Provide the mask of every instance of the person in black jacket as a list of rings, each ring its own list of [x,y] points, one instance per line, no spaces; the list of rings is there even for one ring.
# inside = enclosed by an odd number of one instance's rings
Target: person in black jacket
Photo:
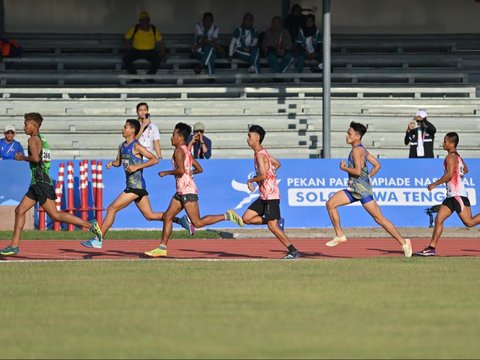
[[[436,132],[435,126],[427,119],[428,115],[425,110],[418,110],[412,122],[410,122],[407,128],[404,141],[405,145],[410,145],[409,158],[434,158],[433,148],[434,146],[434,136]]]

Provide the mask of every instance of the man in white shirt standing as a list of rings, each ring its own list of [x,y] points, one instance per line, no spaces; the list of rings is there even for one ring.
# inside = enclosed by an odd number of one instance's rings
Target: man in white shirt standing
[[[162,156],[160,142],[160,136],[158,127],[151,121],[150,117],[148,103],[142,102],[136,105],[136,110],[138,118],[141,124],[141,127],[139,133],[136,138],[140,143],[143,146],[152,153],[157,156],[158,159],[162,159]]]

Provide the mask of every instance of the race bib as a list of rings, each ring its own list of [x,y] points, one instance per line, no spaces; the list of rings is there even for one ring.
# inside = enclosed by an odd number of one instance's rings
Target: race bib
[[[42,161],[45,162],[50,162],[51,160],[51,151],[48,149],[43,149],[42,152]]]

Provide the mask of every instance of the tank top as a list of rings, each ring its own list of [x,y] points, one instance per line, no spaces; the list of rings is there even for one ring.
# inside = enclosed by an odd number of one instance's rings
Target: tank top
[[[454,170],[454,174],[450,181],[448,181],[446,185],[447,193],[447,198],[461,196],[467,197],[467,192],[463,183],[462,179],[464,175],[464,165],[463,160],[458,153],[455,152],[458,162]],[[447,168],[446,159],[444,161],[444,169],[446,173]]]
[[[188,149],[186,145],[182,145],[180,148],[185,154],[184,166],[185,172],[180,176],[176,176],[176,190],[177,194],[181,195],[192,194],[199,194],[195,183],[193,179],[192,168],[193,161],[193,157]],[[172,164],[174,168],[178,168],[173,157],[172,160]]]
[[[260,199],[265,200],[273,200],[280,199],[280,194],[277,181],[276,180],[276,174],[269,154],[264,148],[255,154],[254,159],[254,164],[257,175],[259,175],[259,163],[258,159],[259,155],[265,156],[267,160],[267,171],[265,180],[261,181],[259,184]]]
[[[121,146],[121,164],[125,170],[126,180],[126,187],[133,189],[141,189],[146,190],[146,185],[145,181],[143,177],[143,169],[138,170],[132,173],[127,173],[126,168],[130,165],[138,165],[143,163],[143,157],[137,157],[133,152],[135,144],[139,141],[135,140],[128,144],[125,141]]]
[[[38,163],[34,163],[30,162],[31,180],[31,185],[41,182],[53,185],[52,180],[50,176],[50,171],[51,153],[49,145],[45,138],[40,134],[36,135],[39,137],[42,143],[42,147],[39,154],[40,160]],[[32,156],[30,147],[28,147],[28,155]]]
[[[352,196],[357,199],[361,199],[373,195],[373,193],[369,178],[369,173],[367,165],[367,150],[360,144],[356,147],[361,147],[364,153],[363,164],[360,176],[356,176],[349,174],[348,186],[347,190],[350,191]],[[355,166],[353,155],[353,148],[348,157],[348,168],[354,168]]]

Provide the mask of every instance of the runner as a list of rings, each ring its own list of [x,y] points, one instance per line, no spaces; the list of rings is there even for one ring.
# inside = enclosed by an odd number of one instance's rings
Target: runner
[[[380,225],[393,237],[399,242],[406,257],[412,257],[412,248],[410,239],[404,239],[399,233],[394,224],[384,217],[379,206],[373,197],[373,193],[370,181],[370,178],[376,175],[380,168],[380,164],[375,157],[368,152],[361,143],[362,138],[368,129],[362,124],[351,121],[346,137],[346,143],[352,145],[352,150],[349,155],[348,160],[348,164],[342,160],[340,164],[340,169],[348,173],[349,179],[347,189],[338,191],[327,201],[326,205],[331,221],[337,235],[333,239],[326,243],[326,246],[332,247],[347,241],[340,224],[340,218],[338,212],[337,207],[347,205],[360,200],[362,205],[375,221]],[[368,171],[367,161],[373,166],[372,171]]]
[[[283,259],[294,259],[300,257],[300,253],[296,248],[289,240],[283,230],[284,221],[281,217],[280,210],[280,193],[276,177],[276,172],[281,165],[279,161],[272,157],[262,145],[266,132],[260,125],[252,125],[249,129],[247,140],[247,144],[251,147],[254,152],[254,163],[256,172],[256,176],[248,180],[247,183],[249,190],[253,192],[255,189],[253,183],[257,183],[259,187],[260,197],[252,203],[242,216],[243,222],[247,224],[258,225],[267,224],[269,229],[288,250],[288,252]]]
[[[128,119],[123,127],[122,134],[125,140],[118,148],[118,154],[116,160],[108,162],[106,166],[107,168],[123,166],[126,178],[126,189],[108,206],[106,215],[102,225],[102,233],[105,236],[114,222],[116,213],[134,202],[145,218],[150,221],[153,220],[162,221],[164,214],[163,212],[153,212],[151,206],[146,188],[146,183],[143,174],[143,169],[157,164],[158,160],[155,156],[138,142],[135,138],[139,132],[141,126],[139,121],[134,119]],[[80,243],[87,248],[102,248],[102,240],[95,237],[86,241]],[[188,221],[186,214],[182,219],[174,218],[173,222],[181,225],[193,235],[194,229]],[[143,158],[148,159],[145,163]]]
[[[55,201],[56,197],[52,180],[50,176],[50,171],[51,154],[49,144],[40,133],[40,128],[43,122],[43,117],[38,113],[33,112],[24,114],[24,128],[25,134],[29,135],[28,144],[28,157],[18,151],[15,155],[16,161],[26,161],[30,163],[31,177],[31,181],[29,189],[15,210],[15,220],[13,236],[11,244],[0,251],[0,255],[6,256],[17,255],[19,252],[19,247],[20,237],[24,227],[26,218],[26,213],[38,202],[40,206],[44,209],[53,221],[72,224],[83,227],[87,227],[101,242],[102,238],[102,232],[96,220],[86,221],[66,212],[59,212],[56,207]]]
[[[455,211],[466,226],[471,227],[478,225],[480,222],[480,213],[472,217],[469,199],[463,183],[463,177],[468,171],[468,167],[457,151],[457,147],[459,142],[459,135],[455,132],[450,132],[445,135],[443,142],[443,148],[448,153],[444,161],[444,175],[439,179],[427,187],[429,191],[444,183],[446,184],[447,196],[440,207],[436,217],[432,237],[429,246],[419,252],[415,253],[416,256],[436,256],[436,245],[443,231],[443,222]]]
[[[179,122],[176,125],[171,138],[171,144],[176,148],[172,158],[173,170],[159,172],[160,177],[171,175],[175,176],[176,182],[176,192],[172,199],[168,208],[164,215],[163,220],[164,224],[163,229],[161,243],[159,247],[144,253],[147,257],[163,257],[167,256],[167,246],[172,230],[172,222],[175,216],[184,208],[193,225],[196,229],[209,225],[223,221],[231,221],[242,227],[243,222],[239,215],[233,210],[228,210],[225,214],[200,217],[198,201],[198,193],[196,185],[193,178],[193,174],[198,174],[204,172],[200,165],[192,156],[186,145],[186,141],[192,130],[189,125]]]

